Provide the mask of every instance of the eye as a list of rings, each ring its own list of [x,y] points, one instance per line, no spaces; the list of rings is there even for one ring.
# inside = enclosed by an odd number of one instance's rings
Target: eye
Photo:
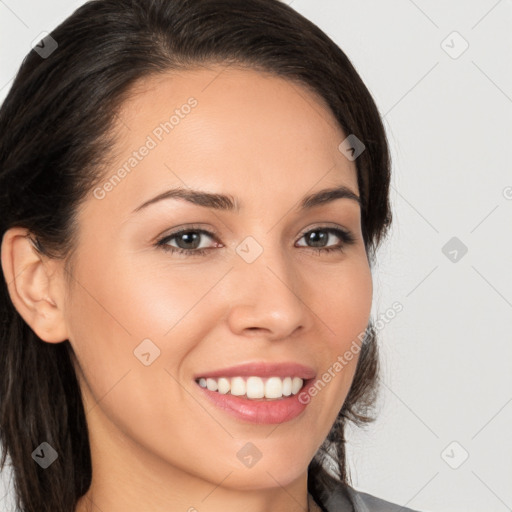
[[[305,238],[310,243],[315,244],[309,249],[313,249],[317,253],[325,253],[333,251],[342,251],[346,246],[354,244],[356,240],[355,236],[347,230],[339,228],[329,227],[318,227],[305,233],[301,238]],[[333,247],[329,247],[328,243],[333,237],[341,239],[341,243]]]
[[[205,255],[209,249],[201,248],[201,243],[205,236],[211,238],[215,238],[214,234],[202,229],[186,228],[175,232],[159,240],[156,245],[167,251],[174,253],[193,256],[200,255]],[[178,247],[169,244],[169,242],[176,240]]]
[[[216,247],[224,247],[217,242],[214,247],[208,247],[203,244],[205,238],[216,239],[216,235],[203,229],[190,227],[179,230],[164,237],[155,244],[164,250],[169,252],[186,256],[203,256]],[[301,239],[305,238],[309,244],[315,244],[311,246],[298,245],[305,248],[312,249],[315,253],[327,253],[333,251],[341,251],[348,245],[354,244],[356,241],[355,235],[344,229],[331,227],[319,227],[308,231],[302,235]],[[331,248],[328,243],[333,238],[338,238],[341,242]],[[175,246],[171,242],[177,243]]]

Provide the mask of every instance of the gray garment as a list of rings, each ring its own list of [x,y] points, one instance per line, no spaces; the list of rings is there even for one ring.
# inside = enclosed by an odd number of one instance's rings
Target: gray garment
[[[331,494],[324,499],[324,503],[320,504],[326,512],[419,512],[412,509],[389,502],[369,494],[355,490],[353,487],[338,485]]]
[[[382,499],[366,493],[358,491],[349,487],[348,491],[354,504],[354,511],[357,512],[418,512],[418,511],[386,501]]]

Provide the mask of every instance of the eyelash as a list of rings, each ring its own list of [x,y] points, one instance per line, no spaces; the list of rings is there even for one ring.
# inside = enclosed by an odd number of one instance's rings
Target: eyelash
[[[214,240],[215,234],[205,230],[191,227],[179,230],[164,237],[157,241],[156,246],[163,249],[164,251],[185,256],[203,256],[209,251],[214,248],[200,249],[184,249],[175,247],[168,245],[169,241],[185,233],[198,233],[209,236]],[[339,228],[329,227],[316,227],[302,234],[301,238],[313,232],[322,231],[335,235],[342,240],[341,245],[334,247],[319,248],[311,247],[304,247],[314,251],[316,254],[336,252],[342,252],[346,246],[352,245],[356,242],[356,238],[348,231]]]

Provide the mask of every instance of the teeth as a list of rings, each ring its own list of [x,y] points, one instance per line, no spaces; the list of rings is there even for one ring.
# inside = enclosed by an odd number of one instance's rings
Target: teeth
[[[284,379],[282,385],[282,392],[284,396],[290,396],[292,392],[292,386],[293,382],[291,378],[288,377]]]
[[[228,379],[224,378],[221,378],[217,380],[218,386],[218,391],[222,394],[226,394],[230,389],[230,382]]]
[[[271,399],[276,399],[297,394],[303,386],[304,380],[298,377],[288,377],[284,378],[276,377],[263,378],[255,376],[246,377],[236,376],[238,377],[226,378],[222,377],[217,379],[209,378],[201,378],[197,381],[201,387],[224,394],[229,393],[236,396],[245,396],[250,399],[266,398]]]
[[[278,377],[272,377],[266,380],[264,393],[266,398],[279,398],[283,396],[283,380]]]
[[[231,387],[230,391],[232,395],[240,396],[246,394],[246,386],[244,380],[240,377],[235,377],[231,379]]]
[[[206,385],[209,390],[213,391],[217,391],[218,389],[218,385],[216,380],[209,378],[207,378],[206,381]]]

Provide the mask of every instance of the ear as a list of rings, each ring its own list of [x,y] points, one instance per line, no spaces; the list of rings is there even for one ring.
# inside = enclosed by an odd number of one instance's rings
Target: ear
[[[15,227],[6,231],[2,239],[1,254],[1,263],[11,300],[17,311],[40,339],[50,343],[56,343],[64,341],[68,338],[64,317],[64,282],[61,268],[64,263],[60,260],[53,260],[39,253],[30,238],[30,233],[26,228]]]

